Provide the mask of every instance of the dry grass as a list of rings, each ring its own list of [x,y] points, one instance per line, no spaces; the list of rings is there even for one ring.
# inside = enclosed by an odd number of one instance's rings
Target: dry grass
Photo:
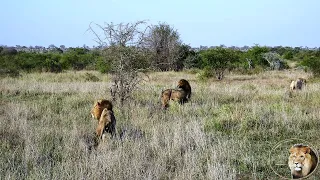
[[[230,74],[222,81],[210,79],[206,82],[198,81],[196,75],[180,72],[151,73],[147,82],[139,86],[139,90],[134,94],[134,98],[127,103],[123,112],[115,106],[118,136],[122,132],[126,132],[122,139],[118,138],[110,140],[89,151],[88,146],[95,143],[92,139],[96,123],[91,118],[89,113],[95,99],[104,98],[110,99],[109,90],[109,77],[95,72],[69,72],[58,74],[43,73],[39,74],[25,74],[19,78],[4,78],[0,80],[0,179],[279,179],[270,166],[268,162],[285,164],[274,169],[285,177],[289,177],[289,170],[286,164],[286,157],[290,152],[282,152],[269,158],[269,154],[279,141],[290,138],[304,139],[316,149],[320,148],[320,83],[316,81],[308,84],[303,91],[290,94],[288,90],[290,81],[298,77],[309,77],[309,75],[298,71],[274,71],[250,76],[246,75]],[[192,101],[182,106],[173,102],[167,111],[161,111],[159,98],[161,90],[174,87],[180,78],[188,79],[193,89]],[[319,170],[310,179],[319,179],[320,175]]]

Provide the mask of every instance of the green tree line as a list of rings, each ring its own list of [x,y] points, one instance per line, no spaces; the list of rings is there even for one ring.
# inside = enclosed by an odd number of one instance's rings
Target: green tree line
[[[130,63],[135,69],[146,69],[156,71],[170,71],[168,70],[180,71],[186,69],[202,69],[205,77],[215,76],[219,79],[224,78],[224,72],[230,70],[237,70],[243,73],[253,73],[265,70],[280,70],[289,68],[288,62],[294,62],[296,66],[312,71],[315,76],[320,76],[320,48],[316,48],[310,49],[306,47],[285,47],[279,46],[273,47],[261,46],[257,45],[250,47],[225,47],[225,46],[193,48],[183,43],[180,39],[179,33],[172,27],[165,23],[160,23],[151,27],[141,47],[134,47],[126,46],[126,54],[136,51],[133,48],[141,48],[145,52],[143,56],[133,55],[132,59]],[[0,47],[0,70],[1,74],[17,74],[22,71],[25,72],[54,72],[58,73],[64,70],[97,70],[103,73],[110,73],[113,61],[115,61],[112,54],[112,45],[104,47],[94,48],[83,47],[69,48],[60,48],[50,45],[47,50],[41,52],[20,50],[18,51],[14,48]]]

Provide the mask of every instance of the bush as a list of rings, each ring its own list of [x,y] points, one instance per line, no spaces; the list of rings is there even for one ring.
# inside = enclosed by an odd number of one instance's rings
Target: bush
[[[215,76],[214,70],[213,69],[209,67],[204,67],[206,68],[202,68],[204,69],[202,70],[197,74],[197,78],[202,81],[204,81]]]
[[[106,60],[102,57],[98,57],[96,61],[96,68],[99,72],[103,73],[107,73],[110,72],[111,68],[111,63]]]
[[[268,61],[264,58],[263,59],[263,54],[269,52],[269,49],[267,47],[263,46],[263,47],[257,45],[247,51],[244,55],[245,58],[251,59],[254,67],[259,66],[265,67],[269,66],[269,65]]]
[[[189,52],[189,54],[186,58],[184,63],[184,67],[187,69],[197,68],[201,68],[201,61],[202,61],[200,56],[199,53],[197,53],[193,51],[192,50],[190,54]]]
[[[16,69],[0,69],[0,77],[7,77],[5,76],[14,77],[19,77],[20,75],[19,71]]]
[[[60,61],[60,56],[58,54],[54,54],[50,57],[46,57],[48,58],[45,60],[44,66],[44,70],[47,72],[52,72],[57,73],[62,72],[62,67],[59,61]]]
[[[291,51],[286,51],[283,56],[284,59],[289,59],[287,60],[293,59],[293,52]]]
[[[281,57],[278,53],[270,52],[268,52],[263,54],[263,58],[269,63],[269,68],[272,70],[280,70],[288,68],[288,65],[287,64]]]
[[[218,48],[210,49],[200,52],[200,54],[203,64],[204,67],[214,70],[216,74],[218,80],[222,80],[223,79],[225,70],[230,70],[234,68],[235,68],[235,64],[239,61],[239,55],[236,51],[219,47]]]
[[[310,69],[313,74],[314,77],[320,77],[320,58],[314,57],[305,57],[303,61],[302,60],[301,65],[308,67],[308,69]]]

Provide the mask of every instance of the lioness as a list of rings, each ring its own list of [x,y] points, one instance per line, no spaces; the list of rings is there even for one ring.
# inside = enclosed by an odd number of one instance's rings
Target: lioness
[[[181,104],[185,103],[189,101],[191,97],[191,87],[188,81],[184,79],[180,79],[177,86],[177,89],[167,89],[163,91],[162,90],[161,97],[162,108],[167,108],[169,105],[169,101],[171,100],[179,102]]]
[[[290,148],[290,155],[288,159],[288,164],[291,171],[292,176],[294,179],[301,178],[306,176],[315,170],[316,167],[318,162],[318,159],[316,155],[309,146],[300,144],[296,144]]]
[[[290,90],[292,91],[296,89],[299,90],[301,90],[304,85],[305,87],[306,83],[306,79],[302,78],[298,78],[297,80],[291,82],[290,86]]]
[[[107,100],[103,99],[95,102],[94,106],[91,111],[91,113],[92,117],[98,120],[98,125],[96,129],[96,134],[100,139],[104,139],[104,133],[109,133],[113,136],[115,136],[116,132],[115,125],[116,127],[116,121],[112,108],[113,107],[111,102]]]

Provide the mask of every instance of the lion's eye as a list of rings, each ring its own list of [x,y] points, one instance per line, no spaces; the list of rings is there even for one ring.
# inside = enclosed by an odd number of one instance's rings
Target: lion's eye
[[[305,157],[301,155],[300,158],[301,158]]]

